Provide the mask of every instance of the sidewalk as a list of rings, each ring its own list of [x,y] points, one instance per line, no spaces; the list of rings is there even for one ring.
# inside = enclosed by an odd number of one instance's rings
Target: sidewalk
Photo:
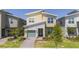
[[[29,38],[31,39],[27,39],[22,43],[21,48],[33,48],[34,47],[35,39],[36,38]]]
[[[3,44],[7,42],[8,37],[6,38],[4,38],[0,39],[0,44]]]

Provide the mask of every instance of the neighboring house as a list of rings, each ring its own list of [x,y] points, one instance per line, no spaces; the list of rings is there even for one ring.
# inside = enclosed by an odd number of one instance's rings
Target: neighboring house
[[[55,27],[56,21],[57,16],[44,11],[45,10],[39,10],[37,11],[36,11],[29,13],[26,14],[27,18],[26,20],[27,24],[23,27],[25,27],[25,33],[24,31],[25,35],[25,38],[29,38],[32,37],[36,38],[41,37],[46,37],[46,35],[49,35],[53,30],[54,25]]]
[[[79,10],[75,10],[69,13],[65,16],[57,20],[57,24],[58,22],[61,26],[62,27],[64,36],[67,37],[71,36],[75,36],[79,35]]]
[[[22,19],[16,16],[15,16],[12,14],[3,10],[0,10],[0,38],[2,38],[8,36],[9,36],[10,33],[9,33],[11,29],[12,28],[16,28],[21,27],[22,28],[25,23],[25,20]]]

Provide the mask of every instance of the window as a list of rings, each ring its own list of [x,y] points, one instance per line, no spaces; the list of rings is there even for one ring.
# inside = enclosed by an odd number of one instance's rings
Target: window
[[[53,23],[53,18],[48,18],[48,23]]]
[[[11,18],[9,18],[10,23],[13,24],[13,19]]]
[[[50,18],[48,18],[48,23],[50,23]]]
[[[34,18],[29,18],[29,22],[33,23],[34,22]]]
[[[53,18],[51,18],[51,23],[53,23]]]
[[[48,34],[52,33],[53,29],[51,28],[48,29]]]
[[[76,35],[76,28],[72,27],[68,27],[67,29],[69,37],[71,35]]]
[[[11,21],[11,25],[13,23],[12,19]]]
[[[68,24],[69,23],[74,23],[74,18],[69,18]]]

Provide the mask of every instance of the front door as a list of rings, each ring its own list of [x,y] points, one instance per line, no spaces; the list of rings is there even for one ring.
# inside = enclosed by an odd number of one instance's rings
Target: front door
[[[5,37],[5,29],[2,29],[2,37]]]
[[[43,37],[43,28],[39,28],[38,31],[38,37]]]
[[[77,22],[78,34],[79,32],[79,22]]]

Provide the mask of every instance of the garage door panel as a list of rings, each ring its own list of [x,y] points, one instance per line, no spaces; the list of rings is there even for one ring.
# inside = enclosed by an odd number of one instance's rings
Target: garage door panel
[[[35,30],[32,30],[28,31],[28,35],[27,33],[28,37],[35,37],[36,35],[36,34]]]

